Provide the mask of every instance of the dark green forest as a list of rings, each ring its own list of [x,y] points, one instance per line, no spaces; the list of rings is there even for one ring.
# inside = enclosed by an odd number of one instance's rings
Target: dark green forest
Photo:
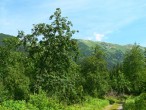
[[[88,106],[87,103],[90,104],[97,103],[93,105],[95,106],[98,102],[98,108],[92,108],[85,107],[89,110],[102,110],[104,107],[117,102],[124,103],[123,108],[126,110],[145,110],[146,106],[146,49],[136,44],[130,45],[126,45],[122,46],[117,44],[113,44],[104,42],[97,42],[85,40],[77,39],[73,39],[74,34],[78,33],[78,30],[73,30],[73,24],[69,21],[67,17],[61,17],[61,10],[58,8],[50,18],[50,24],[45,23],[35,24],[32,29],[30,34],[26,34],[22,31],[19,31],[17,36],[12,36],[0,33],[0,110],[87,110],[81,106]],[[76,108],[76,106],[80,106],[80,108]]]

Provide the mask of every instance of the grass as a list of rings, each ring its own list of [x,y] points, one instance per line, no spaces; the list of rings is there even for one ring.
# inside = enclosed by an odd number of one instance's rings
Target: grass
[[[114,103],[110,109],[111,110],[117,110],[118,109],[120,105],[116,103],[115,104]]]
[[[105,106],[109,105],[109,101],[105,99],[101,99],[89,97],[87,97],[85,102],[84,102],[81,104],[77,104],[65,107],[66,109],[64,110],[102,110]]]

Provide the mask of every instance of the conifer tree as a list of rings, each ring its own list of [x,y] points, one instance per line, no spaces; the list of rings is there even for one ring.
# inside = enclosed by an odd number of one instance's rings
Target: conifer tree
[[[123,71],[127,79],[130,81],[131,85],[130,88],[131,86],[131,92],[135,93],[139,93],[142,92],[142,87],[143,89],[142,84],[143,86],[142,81],[143,77],[145,73],[145,61],[144,54],[140,46],[135,44],[134,45],[131,50],[126,53],[125,58],[123,64],[123,70],[125,71]]]

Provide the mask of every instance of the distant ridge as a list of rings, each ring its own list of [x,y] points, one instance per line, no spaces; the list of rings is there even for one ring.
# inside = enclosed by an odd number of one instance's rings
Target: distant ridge
[[[15,37],[14,36],[6,34],[0,33],[0,40],[1,42],[3,38],[11,37]]]
[[[2,40],[5,38],[14,37],[14,36],[6,34],[0,33],[0,46],[2,44]]]
[[[91,55],[92,55],[93,52],[96,45],[100,46],[103,51],[104,51],[106,55],[106,59],[108,68],[112,68],[115,65],[122,62],[124,57],[125,52],[131,49],[133,45],[129,44],[127,45],[123,45],[115,44],[104,42],[95,41],[87,40],[78,39],[77,41],[79,46],[80,54],[80,60],[82,60],[82,59]]]

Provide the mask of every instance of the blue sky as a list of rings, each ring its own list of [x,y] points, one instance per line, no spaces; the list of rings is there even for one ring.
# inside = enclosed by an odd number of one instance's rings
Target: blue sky
[[[1,0],[0,3],[0,33],[4,33],[13,35],[17,35],[18,30],[22,30],[26,32],[26,33],[30,33],[31,27],[32,29],[32,24],[35,24],[45,22],[45,23],[49,22],[49,16],[52,15],[56,8],[61,8],[62,12],[62,16],[68,17],[68,20],[72,21],[74,30],[75,29],[80,31],[76,35],[75,33],[74,38],[108,42],[120,44],[132,44],[136,42],[137,43],[143,46],[146,46],[146,0]]]

